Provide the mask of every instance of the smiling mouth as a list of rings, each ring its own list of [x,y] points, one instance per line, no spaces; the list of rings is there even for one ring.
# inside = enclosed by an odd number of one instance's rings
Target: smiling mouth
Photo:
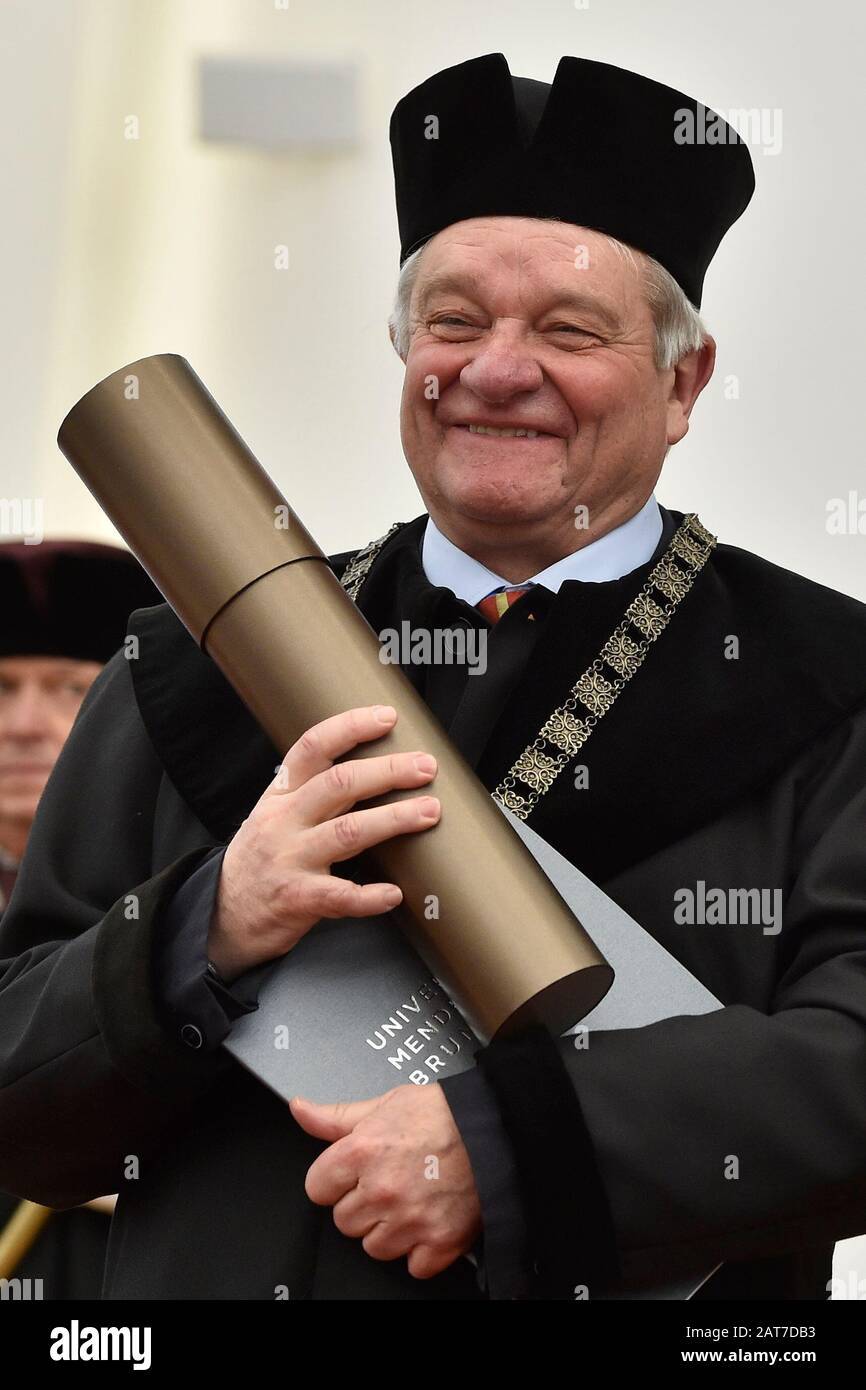
[[[512,427],[497,427],[485,425],[469,424],[458,424],[453,426],[474,435],[482,435],[497,438],[523,438],[532,440],[540,438],[555,437],[545,432],[535,429]]]

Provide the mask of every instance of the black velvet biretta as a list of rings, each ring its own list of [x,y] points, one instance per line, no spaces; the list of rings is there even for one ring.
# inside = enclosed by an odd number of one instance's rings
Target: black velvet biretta
[[[19,541],[0,543],[0,656],[51,656],[105,663],[124,642],[129,614],[136,609],[161,603],[163,598],[134,557],[120,547],[98,543],[51,539],[33,545]]]
[[[560,61],[552,85],[511,75],[504,54],[489,54],[443,70],[412,90],[395,106],[390,129],[401,245],[401,262],[444,227],[469,218],[497,215],[555,218],[605,233],[652,256],[666,268],[696,307],[700,306],[705,271],[725,232],[746,208],[755,187],[750,150],[726,121],[688,96],[641,75],[600,62],[565,56]]]

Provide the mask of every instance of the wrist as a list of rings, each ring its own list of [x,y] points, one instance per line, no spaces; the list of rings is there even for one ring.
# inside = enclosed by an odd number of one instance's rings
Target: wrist
[[[247,960],[243,952],[239,951],[233,937],[226,929],[221,915],[219,901],[215,907],[206,942],[206,954],[209,974],[216,975],[219,983],[229,986],[249,969],[260,962],[253,960]]]

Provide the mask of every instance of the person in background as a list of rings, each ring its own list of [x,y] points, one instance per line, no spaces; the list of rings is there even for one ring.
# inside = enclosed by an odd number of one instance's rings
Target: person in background
[[[85,695],[107,661],[124,643],[130,611],[162,602],[161,596],[130,553],[114,545],[66,540],[49,540],[36,544],[14,541],[0,543],[0,917],[10,900],[40,796],[70,732]],[[10,1274],[17,1279],[43,1282],[36,1286],[44,1299],[99,1298],[113,1197],[100,1197],[78,1209],[53,1214]],[[18,1197],[0,1192],[0,1238],[21,1207]],[[30,1229],[38,1229],[39,1215],[34,1211]],[[95,809],[82,806],[79,813],[86,816]]]

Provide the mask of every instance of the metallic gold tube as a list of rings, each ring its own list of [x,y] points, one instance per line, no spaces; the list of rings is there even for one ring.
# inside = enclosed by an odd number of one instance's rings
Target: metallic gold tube
[[[23,1199],[16,1207],[8,1221],[0,1233],[0,1279],[8,1279],[37,1240],[42,1230],[53,1213],[52,1209]]]
[[[428,789],[442,801],[441,820],[433,828],[380,845],[370,856],[405,893],[397,919],[483,1042],[537,1019],[558,1034],[592,1010],[611,985],[612,971],[400,669],[380,662],[377,638],[330,570],[324,556],[183,357],[167,354],[141,360],[114,373],[88,392],[68,414],[57,437],[60,447],[187,627],[227,678],[279,750],[285,750],[312,724],[354,706],[387,702],[400,716],[391,734],[351,756],[425,749],[438,759],[438,773]],[[438,918],[426,915],[431,895],[438,899]]]

